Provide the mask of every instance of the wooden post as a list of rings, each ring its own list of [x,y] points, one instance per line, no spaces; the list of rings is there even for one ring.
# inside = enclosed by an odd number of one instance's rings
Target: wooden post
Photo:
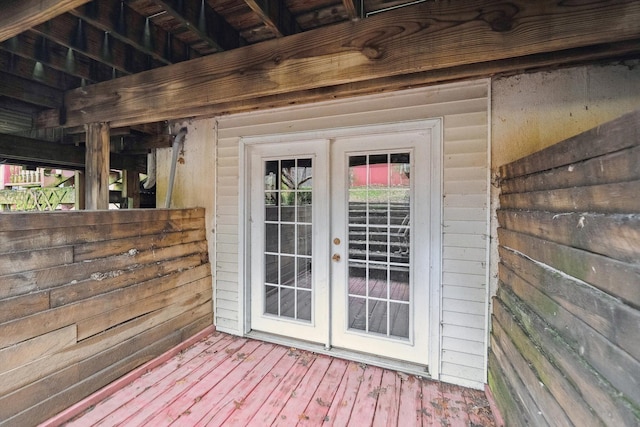
[[[139,174],[137,171],[127,170],[123,170],[122,181],[123,179],[123,198],[126,199],[126,205],[128,209],[135,209],[140,208],[140,193],[139,189],[140,181]]]
[[[108,123],[91,123],[86,125],[86,155],[85,159],[86,167],[86,181],[85,185],[86,203],[87,210],[105,210],[109,208],[109,179],[110,165],[109,161],[110,139],[110,127]]]
[[[86,209],[85,196],[85,173],[82,171],[75,171],[74,183],[75,193],[75,210],[82,210]]]

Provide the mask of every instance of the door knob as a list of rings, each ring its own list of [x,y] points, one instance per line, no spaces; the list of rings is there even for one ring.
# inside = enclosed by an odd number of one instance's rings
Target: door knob
[[[332,260],[336,262],[340,261],[341,258],[339,254],[337,253],[335,253],[334,255],[333,253]]]

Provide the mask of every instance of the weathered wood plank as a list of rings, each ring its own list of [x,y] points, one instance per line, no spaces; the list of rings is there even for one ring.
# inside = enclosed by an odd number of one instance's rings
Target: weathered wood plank
[[[495,350],[492,346],[489,351],[488,358],[488,384],[494,397],[501,416],[505,421],[505,425],[531,425],[531,417],[526,418],[523,414],[527,414],[527,409],[522,404],[520,400],[515,398],[516,393],[508,382],[507,375],[504,371],[502,365],[498,360],[495,354]]]
[[[0,367],[0,374],[9,371],[34,360],[54,354],[76,343],[77,339],[77,334],[75,325],[71,325],[66,327],[62,328],[6,348],[0,350],[0,360],[2,360]]]
[[[90,278],[98,281],[117,276],[123,270],[140,265],[160,262],[193,254],[202,254],[203,262],[206,262],[207,245],[205,241],[172,246],[155,250],[147,250],[139,252],[134,251],[112,257],[99,259],[92,262],[80,262],[52,268],[31,271],[4,276],[0,276],[3,286],[0,290],[5,296],[14,296],[33,291],[35,289],[49,289],[76,281],[81,281]]]
[[[104,224],[142,223],[166,220],[178,220],[200,218],[204,219],[204,208],[191,208],[189,209],[148,209],[132,210],[88,211],[47,212],[31,213],[24,213],[14,212],[4,213],[0,225],[0,231],[35,230],[70,227],[70,228],[92,226]]]
[[[157,292],[157,287],[162,285],[166,288],[173,287],[172,279],[178,279],[186,275],[191,275],[194,270],[199,274],[209,274],[209,266],[203,266],[203,268],[180,272],[153,280],[136,284],[85,300],[55,308],[23,318],[0,324],[0,348],[5,347],[80,321],[102,313],[112,305],[134,301],[142,295]]]
[[[640,109],[622,116],[617,119],[596,127],[538,152],[499,168],[499,174],[504,180],[568,165],[578,162],[639,145],[640,141],[640,129],[637,125],[640,120]]]
[[[0,323],[2,323],[23,317],[25,317],[49,309],[49,292],[38,292],[11,298],[9,298],[0,300]]]
[[[313,426],[328,422],[327,415],[336,394],[338,388],[336,385],[340,384],[350,363],[342,359],[332,358],[331,363],[314,394],[311,397],[307,406],[302,412],[307,416],[301,418],[298,424],[302,426]]]
[[[624,393],[634,401],[640,401],[640,379],[628,375],[628,372],[640,372],[640,363],[614,343],[619,340],[614,336],[613,343],[587,326],[582,320],[574,316],[550,298],[538,290],[504,265],[500,265],[499,273],[500,285],[509,287],[512,292],[523,301],[527,301],[529,308],[539,316],[547,321],[572,349],[576,353],[578,353],[615,387]],[[624,348],[633,347],[636,341],[625,343]],[[637,330],[630,333],[637,335]],[[632,352],[637,353],[637,348]]]
[[[363,373],[362,382],[355,399],[354,408],[351,414],[350,421],[364,425],[372,425],[373,419],[378,398],[380,394],[380,387],[383,371],[382,369],[374,366],[366,366]]]
[[[635,343],[640,342],[640,312],[621,302],[616,298],[596,289],[584,282],[562,273],[505,248],[499,248],[499,252],[502,263],[521,277],[532,286],[551,298],[558,305],[595,330],[608,340],[622,348],[636,359],[640,361],[640,349]],[[603,357],[601,363],[608,363],[608,357]]]
[[[87,243],[74,246],[74,260],[75,262],[105,257],[121,254],[132,250],[145,250],[163,248],[176,245],[205,241],[205,231],[203,227],[197,229],[186,231],[180,231],[171,233],[167,232],[145,236],[125,238],[123,239]]]
[[[527,387],[525,381],[532,378],[536,381],[529,384],[536,384],[540,381],[531,367],[518,351],[513,348],[513,344],[503,331],[499,323],[495,320],[491,344],[491,352],[503,373],[503,379],[508,381],[509,388],[513,390],[510,397],[516,401],[522,413],[517,415],[519,420],[524,419],[527,424],[549,426],[557,425],[568,426],[572,425],[564,413],[546,387]],[[538,402],[552,404],[551,408],[544,412],[538,407]],[[502,391],[498,389],[498,394],[504,398]],[[503,351],[502,345],[508,348]],[[557,416],[555,420],[550,417]],[[509,355],[515,355],[511,359]]]
[[[210,304],[206,303],[191,309],[169,307],[162,313],[157,313],[144,319],[146,326],[133,333],[127,329],[130,325],[118,327],[116,334],[109,334],[111,339],[106,343],[99,340],[90,340],[66,350],[75,356],[69,360],[69,364],[51,372],[51,374],[34,383],[10,393],[0,393],[0,426],[21,425],[16,418],[9,418],[20,412],[20,408],[30,408],[18,415],[29,419],[24,425],[34,425],[49,414],[54,414],[68,407],[69,402],[75,402],[79,400],[177,344],[182,334],[181,329],[189,326],[190,322],[207,311]],[[140,322],[134,320],[135,329],[141,326]],[[57,394],[52,394],[52,390],[59,390]],[[38,421],[33,421],[33,417],[39,417]],[[55,408],[50,408],[51,404],[55,404]],[[94,351],[100,347],[102,351]]]
[[[498,323],[512,341],[518,351],[531,367],[542,384],[549,389],[566,414],[575,425],[604,425],[603,421],[599,418],[600,414],[591,409],[581,394],[558,368],[547,358],[546,353],[542,353],[538,345],[539,341],[533,342],[522,326],[520,322],[529,320],[526,316],[524,320],[519,309],[517,318],[509,309],[516,303],[512,301],[505,302],[502,298],[500,301],[494,301],[494,324]],[[505,292],[501,288],[499,297],[503,297]],[[505,360],[498,360],[502,365]],[[563,357],[562,354],[555,357]]]
[[[51,267],[73,263],[73,249],[70,245],[65,247],[40,249],[36,250],[15,252],[11,252],[0,254],[0,275],[9,275],[33,270],[44,269]]]
[[[22,1],[15,1],[3,2],[0,8],[0,42],[4,41],[22,32],[27,28],[37,25],[65,12],[80,6],[90,0],[24,0]]]
[[[366,20],[344,23],[217,54],[84,88],[67,94],[67,127],[100,120],[110,121],[115,128],[126,122],[148,122],[192,115],[193,110],[212,102],[207,94],[215,92],[217,102],[239,101],[288,92],[343,84],[365,80],[459,66],[632,39],[640,36],[640,7],[633,1],[562,5],[552,2],[529,2],[514,0],[508,3],[477,1],[458,3],[427,2],[416,6],[374,16]],[[179,89],[174,86],[175,81],[183,82]]]
[[[160,309],[176,301],[182,301],[186,295],[195,298],[211,298],[211,276],[206,276],[201,278],[189,277],[175,277],[168,276],[166,282],[170,282],[169,289],[159,284],[154,290],[136,295],[136,301],[132,302],[128,298],[124,297],[116,303],[109,304],[106,312],[77,322],[78,339],[82,340],[137,317]]]
[[[91,297],[103,293],[109,292],[133,283],[139,283],[182,270],[196,267],[203,263],[201,255],[197,254],[182,257],[166,261],[159,264],[152,264],[134,268],[129,268],[99,280],[91,278],[55,288],[50,291],[51,308],[57,307]]]
[[[640,162],[640,146],[634,146],[633,148],[625,149],[602,155],[583,161],[547,170],[502,181],[500,185],[502,194],[529,192],[578,186],[587,186],[625,181],[631,181],[640,180],[640,171],[637,167]],[[632,141],[625,140],[624,142],[631,144]]]
[[[498,210],[497,215],[500,226],[513,231],[534,236],[549,241],[599,254],[625,262],[633,263],[640,259],[640,214],[627,215],[617,214],[569,213],[558,214],[542,211],[530,211]]]
[[[84,346],[78,345],[59,353],[53,354],[45,358],[36,360],[30,363],[26,363],[19,367],[13,370],[0,375],[0,393],[6,393],[32,383],[36,382],[40,379],[56,371],[64,368],[84,358],[94,357],[94,353],[87,353],[83,352]],[[184,311],[192,309],[210,301],[201,290],[207,285],[205,285],[191,293],[188,286],[183,287],[182,293],[176,295],[175,299],[171,305],[168,304],[149,313],[144,314],[160,313],[164,311],[163,321],[166,321],[175,316],[175,313],[182,314]],[[123,322],[115,326],[127,325],[131,323]],[[173,316],[167,317],[168,314],[174,314]],[[171,311],[166,307],[172,307]]]
[[[545,349],[544,366],[549,362],[558,368],[554,377],[542,378],[542,381],[550,387],[551,381],[559,381],[558,374],[564,378],[570,379],[571,383],[579,393],[579,397],[575,396],[566,399],[557,399],[569,417],[574,419],[570,413],[584,402],[588,406],[577,412],[588,414],[591,409],[591,421],[585,420],[588,424],[593,425],[594,421],[599,418],[607,425],[633,425],[638,423],[640,419],[636,409],[616,390],[606,381],[602,380],[601,376],[564,342],[545,322],[523,305],[518,303],[514,295],[503,287],[499,292],[499,297],[514,311],[521,323],[516,330],[513,322],[509,325],[509,318],[505,323],[496,310],[494,312],[517,345],[526,341],[535,342],[537,346]],[[515,338],[514,330],[523,339]],[[494,307],[503,308],[498,303]],[[524,352],[525,356],[532,352]],[[523,353],[522,348],[518,348]]]
[[[100,122],[90,123],[86,125],[85,179],[85,202],[87,210],[107,210],[109,207],[109,180],[110,164],[109,160],[110,140],[110,125],[106,122],[102,121]]]
[[[108,240],[113,240],[129,238],[138,238],[144,236],[162,233],[196,230],[204,228],[204,220],[200,218],[191,219],[168,219],[156,221],[147,221],[77,226],[71,233],[69,228],[53,221],[50,228],[46,228],[46,233],[41,229],[17,230],[0,232],[0,253],[12,251],[32,250],[41,248],[71,245],[79,245],[85,243],[93,243],[98,246],[107,244]],[[80,248],[76,248],[74,253],[78,254]]]
[[[505,209],[539,210],[565,213],[570,212],[591,212],[598,213],[631,214],[640,212],[640,200],[637,196],[640,192],[640,180],[635,181],[597,185],[585,187],[578,187],[521,193],[504,194],[500,196],[500,206]]]
[[[498,232],[498,237],[503,247],[511,248],[551,267],[591,284],[609,294],[622,299],[636,306],[640,306],[640,288],[628,285],[634,283],[638,283],[640,279],[640,267],[634,264],[629,264],[585,251],[565,246],[501,228]]]
[[[429,411],[423,404],[422,382],[413,375],[409,375],[402,381],[399,399],[400,399],[400,408],[397,422],[397,426],[424,425],[423,420],[424,413]]]
[[[401,385],[402,381],[397,372],[385,370],[383,374],[380,386],[378,393],[379,397],[376,404],[375,413],[372,426],[377,427],[398,425]]]

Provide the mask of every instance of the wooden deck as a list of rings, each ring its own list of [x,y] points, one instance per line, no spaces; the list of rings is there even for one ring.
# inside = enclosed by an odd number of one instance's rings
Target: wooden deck
[[[134,381],[119,387],[112,394],[94,396],[76,406],[75,413],[84,410],[69,421],[72,411],[57,417],[42,425],[89,426],[263,426],[267,425],[300,426],[326,425],[331,426],[495,426],[484,392],[421,379],[414,376],[268,343],[215,332],[152,368],[145,368]]]

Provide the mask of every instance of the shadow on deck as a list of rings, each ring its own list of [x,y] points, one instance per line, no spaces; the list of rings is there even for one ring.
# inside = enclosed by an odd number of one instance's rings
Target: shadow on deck
[[[46,426],[169,426],[240,426],[291,425],[364,426],[370,425],[403,426],[495,426],[484,392],[427,380],[398,372],[263,342],[211,331],[149,363],[41,425]]]

